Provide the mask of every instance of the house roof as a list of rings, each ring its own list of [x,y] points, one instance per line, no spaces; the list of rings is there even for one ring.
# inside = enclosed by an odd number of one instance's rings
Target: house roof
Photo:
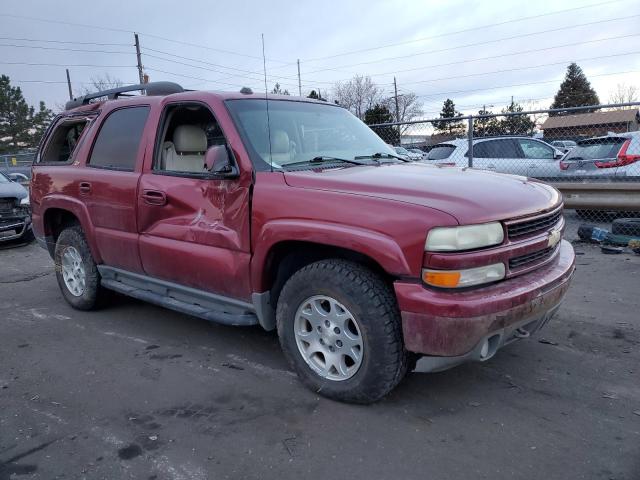
[[[616,124],[634,122],[638,122],[640,118],[640,112],[636,109],[627,109],[623,110],[615,110],[573,115],[568,115],[548,117],[540,128],[544,130],[547,129],[571,127],[587,126]]]

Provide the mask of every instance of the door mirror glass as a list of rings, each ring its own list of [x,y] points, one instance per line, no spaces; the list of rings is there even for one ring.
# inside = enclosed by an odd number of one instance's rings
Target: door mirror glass
[[[554,156],[554,159],[558,160],[564,157],[564,153],[560,152],[556,152]]]
[[[214,145],[207,149],[205,156],[205,164],[206,170],[212,173],[226,175],[234,173],[234,169],[230,159],[229,153],[226,145]]]

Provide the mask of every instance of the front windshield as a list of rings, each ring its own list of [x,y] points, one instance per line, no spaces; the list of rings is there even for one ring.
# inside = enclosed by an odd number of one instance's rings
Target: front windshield
[[[316,103],[282,100],[269,100],[269,119],[271,146],[269,142],[269,133],[265,100],[255,99],[228,100],[226,104],[244,140],[256,168],[261,164],[278,168],[298,162],[304,162],[320,157],[352,160],[356,157],[378,154],[394,155],[393,150],[375,133],[366,125],[344,108],[329,104],[325,105]]]
[[[0,183],[9,183],[10,181],[4,174],[0,172]]]

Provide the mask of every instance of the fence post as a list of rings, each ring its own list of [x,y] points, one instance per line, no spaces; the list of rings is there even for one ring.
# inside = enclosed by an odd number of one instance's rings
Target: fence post
[[[467,151],[468,159],[468,167],[471,168],[473,167],[473,116],[469,116],[468,121],[468,153]]]

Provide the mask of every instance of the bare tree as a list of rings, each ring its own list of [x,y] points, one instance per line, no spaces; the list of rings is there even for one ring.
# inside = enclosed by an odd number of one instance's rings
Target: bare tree
[[[360,119],[364,119],[365,112],[376,105],[380,101],[381,93],[380,89],[373,83],[370,77],[357,75],[347,82],[338,82],[334,87],[333,95],[338,104],[348,109]]]
[[[115,88],[123,86],[124,84],[121,80],[115,77],[112,77],[108,72],[103,75],[95,76],[90,78],[90,86],[85,86],[80,89],[79,97],[81,96],[98,91],[106,90]]]
[[[628,103],[635,102],[639,101],[639,92],[637,87],[633,85],[627,85],[624,83],[619,83],[612,92],[609,97],[609,103],[613,104]],[[626,108],[638,108],[636,107],[623,107]]]
[[[390,111],[393,117],[393,121],[409,122],[423,115],[423,105],[416,94],[412,92],[398,95],[398,115],[396,112],[396,105],[394,97],[389,97],[385,99],[383,103]],[[404,133],[409,127],[409,125],[403,125],[400,132]]]

